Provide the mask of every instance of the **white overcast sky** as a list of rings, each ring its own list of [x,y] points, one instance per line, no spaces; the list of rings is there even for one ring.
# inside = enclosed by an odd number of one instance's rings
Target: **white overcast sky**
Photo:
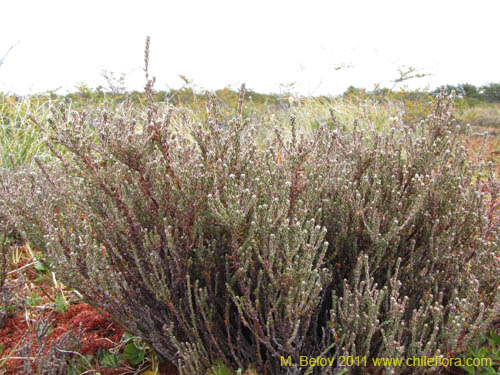
[[[491,82],[500,82],[500,0],[455,1],[441,0],[367,0],[331,1],[191,0],[175,1],[81,0],[0,0],[0,58],[14,45],[0,69],[0,91],[23,94],[59,89],[59,93],[71,92],[81,81],[92,87],[106,84],[101,72],[105,70],[125,75],[128,89],[142,89],[144,82],[142,67],[145,37],[151,35],[150,71],[157,79],[157,90],[181,87],[180,73],[192,80],[198,89],[236,88],[244,81],[250,89],[262,92],[280,92],[280,84],[296,83],[294,91],[303,94],[338,94],[351,85],[372,89],[376,83],[390,88],[390,81],[398,76],[397,69],[402,66],[413,66],[432,76],[411,81],[409,87],[434,88],[440,84],[472,83],[479,86]]]

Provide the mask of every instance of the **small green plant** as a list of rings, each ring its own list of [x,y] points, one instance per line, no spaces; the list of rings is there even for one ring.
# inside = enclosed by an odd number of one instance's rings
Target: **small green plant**
[[[121,343],[126,345],[124,349],[124,357],[128,360],[134,365],[139,365],[144,361],[147,349],[147,345],[138,338],[134,336],[129,333],[125,332],[122,337]]]
[[[34,265],[35,269],[41,273],[44,273],[49,271],[47,267],[46,267],[37,259],[35,259],[35,263]]]
[[[55,308],[56,312],[60,313],[64,313],[67,311],[68,307],[68,303],[64,298],[63,296],[59,295],[57,295],[54,300]]]
[[[214,364],[211,368],[207,373],[207,375],[234,375],[234,371],[227,367],[222,360],[216,360]]]
[[[500,367],[500,337],[495,331],[491,330],[488,335],[481,334],[481,343],[479,347],[475,349],[471,347],[468,348],[468,353],[462,357],[471,364],[475,362],[479,363],[484,362],[484,359],[489,359],[486,365],[478,366],[471,365],[462,367],[468,375],[496,375]]]
[[[97,353],[96,357],[100,365],[107,368],[117,368],[120,364],[122,361],[122,356],[118,354],[112,353],[108,350],[103,349],[99,349]]]
[[[43,298],[36,293],[37,292],[32,291],[31,296],[29,296],[26,298],[26,302],[28,306],[32,307],[40,305],[43,301]]]
[[[34,283],[40,283],[44,282],[47,278],[49,270],[43,264],[38,258],[39,257],[35,257],[33,261],[34,263],[34,267],[37,272],[38,276],[34,281],[36,282]]]
[[[138,348],[134,343],[130,343],[125,347],[124,352],[124,357],[128,360],[134,365],[137,365],[143,362],[145,357],[146,351],[143,349]]]
[[[67,375],[80,375],[86,373],[91,367],[92,369],[92,362],[94,358],[94,356],[89,354],[85,355],[80,355],[78,356],[68,363],[67,368]]]

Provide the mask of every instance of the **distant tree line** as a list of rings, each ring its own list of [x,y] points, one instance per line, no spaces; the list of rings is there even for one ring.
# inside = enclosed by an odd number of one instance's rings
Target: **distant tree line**
[[[456,86],[450,85],[444,86],[445,93],[450,94],[454,90],[457,96],[464,99],[478,102],[482,101],[494,103],[500,103],[500,83],[490,83],[486,85],[478,87],[468,83],[464,83]],[[442,89],[436,89],[432,94],[436,94]]]
[[[340,96],[360,99],[368,97],[375,97],[381,99],[392,99],[397,98],[414,101],[426,100],[431,96],[435,97],[443,89],[446,95],[450,95],[453,90],[458,97],[468,104],[473,105],[481,103],[500,103],[500,83],[491,83],[479,87],[468,83],[454,85],[447,85],[437,88],[432,91],[418,90],[401,90],[395,91],[389,88],[378,88],[371,90],[350,86]],[[76,86],[76,91],[63,95],[56,94],[53,90],[35,96],[42,98],[47,96],[53,99],[63,97],[77,102],[84,101],[97,103],[104,100],[121,101],[127,99],[133,102],[145,102],[145,95],[143,91],[128,91],[124,90],[119,92],[100,86],[93,89],[83,83]],[[203,92],[198,92],[189,87],[183,87],[179,89],[162,90],[154,91],[154,102],[168,102],[174,105],[185,104],[183,105],[204,104]],[[287,97],[292,93],[277,94],[273,93],[266,94],[248,90],[245,95],[246,99],[258,104],[278,105],[287,101]],[[230,103],[238,101],[238,92],[227,87],[215,91],[216,96],[223,101]],[[328,101],[330,96],[323,95],[319,97]],[[13,94],[13,97],[20,99],[23,98]]]
[[[470,104],[476,104],[480,102],[500,103],[500,83],[491,83],[478,87],[472,84],[464,83],[463,84],[453,85],[448,84],[437,88],[430,92],[428,92],[417,90],[413,91],[403,90],[401,93],[408,99],[417,99],[428,94],[435,96],[442,91],[443,89],[446,95],[449,95],[454,91],[458,98],[464,99]],[[369,96],[384,97],[394,93],[394,91],[388,88],[378,88],[372,91],[351,86],[344,91],[343,96]]]

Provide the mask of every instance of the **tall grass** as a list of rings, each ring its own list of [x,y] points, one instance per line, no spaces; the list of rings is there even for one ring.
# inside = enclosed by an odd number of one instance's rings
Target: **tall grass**
[[[49,112],[49,103],[38,99],[29,97],[24,99],[18,100],[14,97],[9,97],[5,95],[0,95],[0,168],[11,168],[31,162],[35,157],[39,156],[48,155],[48,151],[44,146],[43,138],[40,131],[30,119],[30,115],[38,118],[40,122],[45,122]]]

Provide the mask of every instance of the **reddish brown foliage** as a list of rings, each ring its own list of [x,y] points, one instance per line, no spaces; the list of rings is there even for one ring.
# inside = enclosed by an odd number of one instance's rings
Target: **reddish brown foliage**
[[[55,341],[68,331],[78,332],[78,327],[81,324],[84,331],[82,339],[83,344],[80,352],[84,355],[89,354],[95,354],[98,349],[108,349],[113,347],[120,341],[123,331],[105,318],[97,313],[93,308],[86,304],[71,305],[64,314],[56,313],[51,318],[53,328],[47,342]],[[0,342],[3,346],[3,356],[5,356],[19,343],[29,334],[27,323],[23,314],[19,314],[7,321],[0,331]],[[20,374],[14,370],[21,365],[22,361],[18,359],[7,360],[6,366],[7,370],[6,375]],[[33,354],[36,352],[36,340],[33,340],[34,345],[30,349]]]

